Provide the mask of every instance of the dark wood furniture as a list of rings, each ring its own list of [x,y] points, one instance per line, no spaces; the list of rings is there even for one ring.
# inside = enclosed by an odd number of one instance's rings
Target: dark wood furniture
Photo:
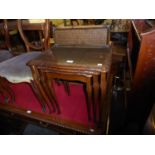
[[[20,51],[25,52],[23,42],[18,32],[17,24],[17,20],[15,19],[3,19],[3,23],[0,23],[0,29],[3,29],[4,28],[5,35],[4,40],[5,40],[5,44],[7,48],[13,56],[17,55],[21,53]],[[4,26],[3,24],[4,22]]]
[[[133,85],[136,87],[141,87],[143,83],[144,83],[149,80],[151,80],[154,76],[154,71],[153,73],[154,67],[155,45],[154,46],[155,30],[155,24],[153,24],[154,23],[152,19],[152,23],[152,26],[150,23],[151,21],[147,20],[132,20],[131,26],[129,34],[128,51],[128,59],[130,72],[133,80]]]
[[[50,22],[47,18],[45,21],[46,22],[40,23],[31,23],[31,24],[26,20],[17,20],[17,24],[19,32],[25,44],[27,51],[31,51],[31,49],[36,50],[40,50],[44,51],[48,50],[50,45],[49,46],[50,30]],[[26,31],[38,31],[41,33],[40,35],[44,34],[43,35],[44,37],[45,38],[40,38],[40,44],[37,45],[39,46],[34,45],[30,42],[24,33]],[[44,42],[43,40],[44,39]]]
[[[102,132],[105,133],[107,125],[108,115],[108,105],[106,105],[107,84],[110,75],[111,59],[111,50],[109,47],[99,48],[89,48],[61,47],[53,47],[52,52],[41,56],[29,62],[28,65],[30,66],[33,73],[34,80],[38,82],[38,87],[42,88],[46,93],[46,97],[50,100],[53,106],[53,97],[56,101],[54,91],[51,84],[51,80],[58,79],[70,81],[78,81],[86,84],[87,107],[88,115],[88,120],[93,120],[97,128],[89,126],[87,130],[91,130],[100,129],[97,127],[101,126]],[[58,101],[55,106],[58,113],[61,113]],[[97,110],[97,106],[99,109],[99,117],[97,120]],[[91,107],[93,110],[93,118],[91,115]],[[94,95],[92,99],[92,94]],[[60,123],[62,122],[57,122]]]
[[[11,31],[16,31],[20,33],[18,40],[23,41],[22,40],[23,40],[26,47],[26,51],[30,51],[30,49],[37,50],[46,50],[43,48],[41,48],[41,46],[43,47],[45,46],[43,45],[40,45],[40,47],[34,46],[36,45],[31,43],[37,43],[33,41],[30,42],[30,37],[34,37],[32,38],[37,39],[39,35],[39,42],[44,42],[42,40],[44,36],[47,36],[47,32],[45,31],[44,30],[44,22],[42,22],[43,20],[39,22],[34,20],[31,21],[27,19],[21,20],[12,20],[4,19],[3,21],[5,22],[1,23],[0,24],[0,29],[4,29],[5,35],[5,39],[7,48],[10,50],[11,50],[10,34]],[[52,21],[51,23],[49,19],[49,26],[48,30],[51,31],[50,29],[52,29]],[[25,52],[24,47],[22,53],[24,53]],[[35,32],[37,32],[37,36],[36,34]],[[48,45],[45,45],[46,47]],[[22,29],[21,27],[22,24]],[[38,43],[38,44],[39,45],[40,43]],[[21,40],[21,38],[23,39]],[[46,38],[45,40],[47,40]],[[48,43],[44,43],[46,44]],[[22,45],[22,42],[21,43]]]
[[[1,24],[0,29],[1,34],[0,34],[2,38],[1,37],[0,44],[0,49],[1,47],[0,52],[0,62],[4,61],[14,56],[13,55],[13,54],[10,42],[10,39],[8,27],[8,21],[5,19],[3,19],[2,21],[1,19],[0,26]]]
[[[54,28],[53,37],[54,37],[54,41],[56,46],[78,46],[85,47],[83,46],[96,47],[102,47],[102,46],[110,44],[110,34],[109,27],[102,25],[88,25],[86,26],[65,26]]]
[[[5,18],[1,24],[1,26],[2,24],[1,29],[4,29],[4,33],[5,43],[6,46],[9,50],[11,53],[11,47],[9,33],[8,26],[8,22]]]
[[[0,29],[3,30],[4,30],[5,42],[7,48],[11,51],[11,49],[10,36],[9,32],[14,30],[18,30],[17,27],[17,20],[13,20],[3,19],[1,23],[0,21]]]
[[[154,71],[155,69],[155,60],[154,62],[155,54],[155,27],[154,20],[132,20],[130,29],[129,33],[128,48],[127,53],[129,70],[131,82],[131,91],[129,95],[129,103],[130,117],[133,117],[133,119],[137,120],[141,125],[142,126],[149,112],[153,102],[154,98],[153,92],[155,87],[154,77],[155,77]]]

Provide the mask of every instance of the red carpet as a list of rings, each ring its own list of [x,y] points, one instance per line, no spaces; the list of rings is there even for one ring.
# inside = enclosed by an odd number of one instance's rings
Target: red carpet
[[[85,125],[88,125],[88,119],[86,105],[86,100],[82,84],[78,84],[70,83],[70,90],[71,94],[69,97],[64,90],[64,86],[62,85],[60,85],[54,84],[57,97],[61,113],[59,114],[54,113],[50,114],[48,112],[48,108],[45,109],[47,109],[46,112],[47,114],[52,116],[53,115],[63,119],[71,120]],[[23,108],[21,109],[29,110],[37,112],[42,113],[40,104],[33,91],[31,87],[28,83],[21,83],[19,84],[10,84],[10,85],[13,90],[15,94],[15,101],[14,106],[18,108]]]

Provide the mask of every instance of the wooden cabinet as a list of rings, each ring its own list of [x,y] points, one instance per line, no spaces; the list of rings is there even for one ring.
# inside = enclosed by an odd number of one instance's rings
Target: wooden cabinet
[[[151,25],[149,20],[132,20],[128,38],[128,48],[127,52],[128,58],[129,69],[131,76],[131,92],[129,93],[128,102],[128,117],[133,120],[138,122],[139,123],[139,127],[142,129],[147,117],[149,113],[155,98],[154,98],[155,78],[155,27],[153,23],[154,22],[153,20]]]
[[[142,86],[150,83],[150,81],[154,80],[155,74],[154,69],[155,71],[155,26],[152,20],[152,25],[151,25],[149,20],[132,20],[131,26],[129,34],[129,39],[128,43],[129,51],[129,55],[128,55],[131,59],[131,65],[130,69],[132,70],[133,79],[133,83],[134,87],[140,88]]]

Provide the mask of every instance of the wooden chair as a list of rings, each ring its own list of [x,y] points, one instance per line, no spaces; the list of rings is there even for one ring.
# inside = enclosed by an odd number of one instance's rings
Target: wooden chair
[[[45,21],[45,23],[31,23],[31,24],[27,21],[29,20],[18,20],[18,24],[17,22],[19,32],[25,44],[26,48],[28,52],[32,50],[30,49],[39,50],[45,51],[50,48],[49,47],[50,45],[49,46],[50,30],[50,21],[48,20]],[[28,39],[28,37],[26,37],[25,31],[38,31],[40,35],[40,45],[38,42],[38,47],[36,43],[34,46],[33,42],[31,43]],[[42,35],[45,37],[41,38],[41,36]]]
[[[8,22],[5,18],[0,24],[1,34],[3,40],[4,38],[4,42],[3,45],[2,45],[4,49],[0,49],[0,62],[4,61],[13,57],[12,49],[11,48],[10,39],[8,27]]]
[[[14,83],[14,84],[27,82],[32,88],[34,88],[35,93],[40,94],[39,90],[35,89],[36,87],[35,82],[34,84],[32,74],[30,69],[26,64],[28,61],[44,53],[41,51],[46,51],[50,48],[49,45],[49,20],[45,20],[45,22],[43,23],[39,23],[31,24],[24,20],[24,22],[21,21],[23,20],[18,20],[17,23],[18,29],[21,36],[25,44],[26,48],[28,52],[14,57],[8,60],[4,61],[0,63],[0,72],[1,80],[10,81],[5,83]],[[44,36],[44,37],[42,40],[42,42],[39,47],[35,47],[33,44],[29,43],[27,39],[24,34],[23,29],[26,30],[42,31]],[[42,110],[45,111],[45,107],[44,100],[39,96],[40,103],[42,107]],[[41,50],[39,51],[32,51],[33,47],[36,50]],[[11,103],[15,101],[8,101]],[[10,86],[6,85],[6,88]],[[6,97],[9,98],[9,96]],[[10,94],[11,95],[14,93]],[[31,49],[31,53],[30,51]]]

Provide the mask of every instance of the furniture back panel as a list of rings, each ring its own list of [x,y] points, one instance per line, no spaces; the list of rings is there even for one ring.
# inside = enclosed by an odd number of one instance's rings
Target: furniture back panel
[[[109,36],[109,32],[107,27],[99,26],[80,26],[78,27],[70,27],[56,28],[54,31],[54,40],[56,45],[61,45],[78,46],[100,46],[107,45],[108,43]]]

